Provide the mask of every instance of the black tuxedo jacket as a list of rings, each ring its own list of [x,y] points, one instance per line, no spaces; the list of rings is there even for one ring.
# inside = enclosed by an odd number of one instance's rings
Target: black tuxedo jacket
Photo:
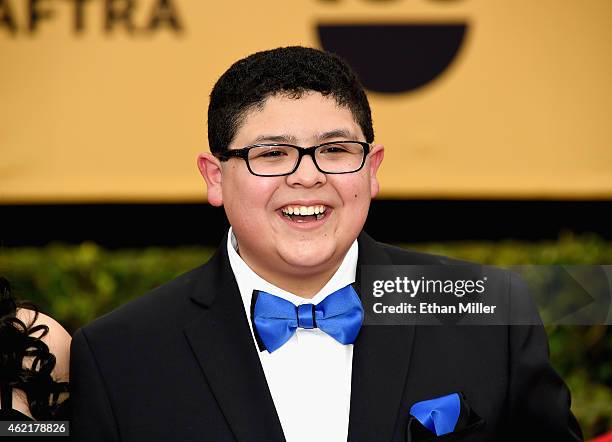
[[[251,334],[237,285],[230,266],[224,240],[215,255],[205,264],[102,317],[76,332],[72,342],[71,375],[73,408],[72,435],[76,441],[208,441],[273,442],[285,440],[281,426]],[[348,441],[353,442],[406,441],[410,406],[416,402],[455,392],[463,392],[471,407],[482,419],[480,424],[431,440],[450,441],[573,441],[581,439],[580,429],[569,409],[570,399],[565,385],[549,364],[547,338],[541,326],[379,326],[362,326],[354,348]],[[413,252],[378,243],[363,233],[359,237],[359,265],[418,265],[456,263],[448,258]],[[317,428],[316,422],[307,422],[303,428],[312,432],[312,441],[326,441],[324,428]],[[528,296],[518,283],[510,292],[514,298]]]

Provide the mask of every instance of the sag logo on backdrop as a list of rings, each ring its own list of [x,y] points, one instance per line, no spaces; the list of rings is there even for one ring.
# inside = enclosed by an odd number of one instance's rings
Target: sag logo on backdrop
[[[34,34],[38,29],[42,22],[53,20],[58,14],[60,9],[70,8],[70,12],[73,31],[78,34],[85,31],[86,16],[93,9],[101,10],[102,16],[103,30],[107,33],[111,33],[117,29],[123,29],[130,33],[141,32],[154,32],[161,29],[168,29],[174,32],[182,31],[182,25],[175,2],[171,0],[150,0],[145,2],[134,0],[101,0],[93,2],[89,0],[30,0],[26,1],[0,0],[0,28],[8,30],[11,35],[24,34]],[[145,14],[145,19],[137,19]]]
[[[364,86],[371,91],[383,93],[400,93],[416,90],[429,83],[445,71],[456,57],[464,41],[467,30],[467,24],[461,21],[445,23],[433,22],[408,23],[395,21],[391,23],[377,22],[379,23],[339,24],[328,23],[316,25],[322,49],[338,54],[348,61],[359,76]],[[363,0],[371,3],[388,4],[409,1],[407,0]],[[449,3],[459,0],[428,0],[443,3]],[[319,0],[328,3],[336,3],[341,4],[341,0]]]
[[[326,23],[316,25],[321,48],[342,56],[358,74],[364,86],[371,91],[383,93],[399,93],[412,91],[425,86],[445,71],[456,57],[465,39],[468,25],[464,22],[394,22]],[[150,33],[162,30],[179,33],[184,29],[175,0],[31,0],[20,2],[16,0],[0,0],[0,29],[4,28],[12,35],[35,33],[43,22],[52,20],[58,16],[62,9],[68,8],[73,31],[77,34],[84,33],[86,26],[86,17],[95,9],[102,13],[102,28],[105,33],[112,34],[116,29],[130,33]],[[400,2],[408,4],[411,0],[362,0],[360,1],[387,5]],[[342,4],[342,0],[318,0],[322,2]],[[427,0],[447,3],[461,0]]]

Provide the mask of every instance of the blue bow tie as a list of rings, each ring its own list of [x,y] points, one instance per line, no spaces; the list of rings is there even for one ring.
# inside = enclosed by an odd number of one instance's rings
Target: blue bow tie
[[[308,303],[297,306],[286,300],[266,292],[254,290],[251,308],[251,318],[260,351],[266,350],[271,353],[279,348],[292,337],[298,327],[306,329],[318,328],[329,335],[342,344],[350,344],[354,342],[359,332],[363,319],[363,309],[360,299],[351,284],[329,295],[317,305]]]

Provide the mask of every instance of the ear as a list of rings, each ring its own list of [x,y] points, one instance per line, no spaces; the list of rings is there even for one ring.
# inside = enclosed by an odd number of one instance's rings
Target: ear
[[[207,185],[207,197],[210,204],[217,207],[222,206],[223,202],[222,193],[222,169],[220,161],[210,153],[200,153],[197,158],[197,162],[199,170]]]
[[[377,172],[381,164],[384,157],[384,145],[372,145],[369,156],[368,154],[369,162],[370,185],[371,193],[371,198],[374,198],[379,192],[379,183],[377,177]]]

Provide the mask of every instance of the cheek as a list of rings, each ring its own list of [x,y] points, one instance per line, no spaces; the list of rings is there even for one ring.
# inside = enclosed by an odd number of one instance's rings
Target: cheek
[[[369,176],[359,176],[354,179],[349,181],[348,180],[342,183],[338,183],[337,188],[341,189],[341,192],[344,204],[354,206],[360,206],[369,203],[371,192]]]
[[[256,224],[255,220],[265,217],[270,210],[270,201],[278,185],[272,180],[255,176],[239,174],[240,175],[231,178],[232,185],[223,187],[223,196],[229,216],[230,211],[233,219],[229,222],[236,222]]]

